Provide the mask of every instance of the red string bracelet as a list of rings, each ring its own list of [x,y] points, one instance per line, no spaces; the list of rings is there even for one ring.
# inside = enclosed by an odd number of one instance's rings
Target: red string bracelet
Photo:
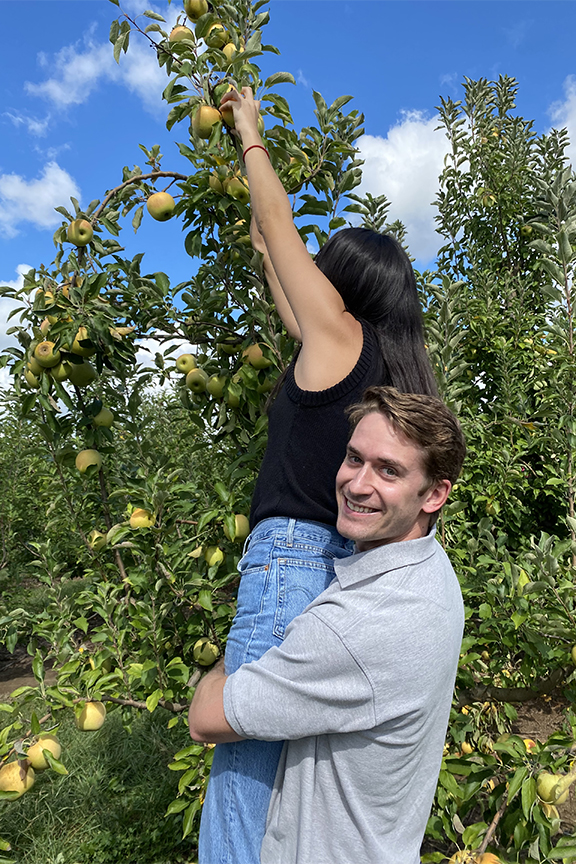
[[[246,153],[255,148],[261,149],[265,152],[269,159],[270,161],[270,156],[268,151],[267,148],[262,145],[258,144],[256,144],[248,147],[244,150],[243,155],[242,157],[244,162]]]

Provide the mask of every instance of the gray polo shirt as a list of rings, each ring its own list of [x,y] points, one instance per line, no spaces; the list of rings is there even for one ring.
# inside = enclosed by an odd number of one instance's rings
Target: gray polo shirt
[[[225,681],[224,708],[228,722],[242,737],[269,740],[286,740],[276,778],[261,853],[261,864],[419,864],[419,851],[437,783],[463,629],[463,605],[458,582],[447,556],[432,534],[424,538],[385,545],[335,562],[336,576],[330,586],[289,625],[283,645],[270,649],[260,660],[244,665]]]

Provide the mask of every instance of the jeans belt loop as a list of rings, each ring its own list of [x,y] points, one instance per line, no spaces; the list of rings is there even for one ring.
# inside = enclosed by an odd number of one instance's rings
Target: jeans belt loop
[[[296,519],[290,518],[288,522],[288,525],[286,539],[288,548],[293,546],[295,525],[296,525]]]
[[[246,555],[249,548],[252,534],[252,532],[250,532],[248,536],[245,540],[243,547],[242,556],[243,557]]]

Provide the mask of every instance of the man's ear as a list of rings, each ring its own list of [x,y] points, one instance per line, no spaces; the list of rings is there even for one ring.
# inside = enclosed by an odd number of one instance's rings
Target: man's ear
[[[429,488],[424,494],[422,508],[423,512],[431,514],[440,510],[448,498],[452,485],[449,480],[445,479],[439,481]]]

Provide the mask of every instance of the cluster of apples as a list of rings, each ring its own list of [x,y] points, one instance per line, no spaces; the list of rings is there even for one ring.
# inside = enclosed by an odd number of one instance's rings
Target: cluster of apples
[[[495,855],[491,853],[477,853],[473,851],[462,850],[454,854],[449,860],[449,864],[501,864],[501,860]]]
[[[210,48],[222,50],[229,63],[237,52],[236,44],[231,40],[230,35],[221,21],[213,21],[204,37],[205,44]],[[201,17],[209,11],[208,0],[184,0],[184,9],[191,22],[197,23]],[[187,26],[179,24],[172,29],[169,38],[171,42],[178,42],[188,40],[194,42],[194,32]],[[243,50],[242,45],[239,50]]]
[[[0,769],[0,791],[13,793],[13,799],[17,799],[34,786],[36,774],[52,767],[51,760],[60,761],[62,750],[60,742],[55,733],[43,732],[35,737],[34,742],[26,749],[25,758],[18,758],[10,762],[6,762]],[[106,718],[106,709],[103,703],[98,701],[86,701],[75,717],[76,727],[82,731],[96,731],[102,726]],[[64,767],[59,765],[60,773],[66,773]]]
[[[202,368],[198,366],[194,354],[186,353],[179,356],[175,361],[176,369],[185,375],[185,386],[194,393],[199,394],[206,392],[216,399],[225,398],[228,405],[234,409],[240,406],[240,398],[235,391],[237,388],[230,389],[227,376],[223,374],[216,374],[209,376]],[[243,362],[250,364],[253,368],[260,370],[268,368],[273,362],[265,356],[259,343],[254,343],[246,348],[242,353]],[[240,342],[223,342],[219,345],[223,352],[229,354],[236,353],[240,347]],[[232,384],[238,385],[240,376],[236,375],[232,379]],[[269,388],[262,388],[262,393]]]

